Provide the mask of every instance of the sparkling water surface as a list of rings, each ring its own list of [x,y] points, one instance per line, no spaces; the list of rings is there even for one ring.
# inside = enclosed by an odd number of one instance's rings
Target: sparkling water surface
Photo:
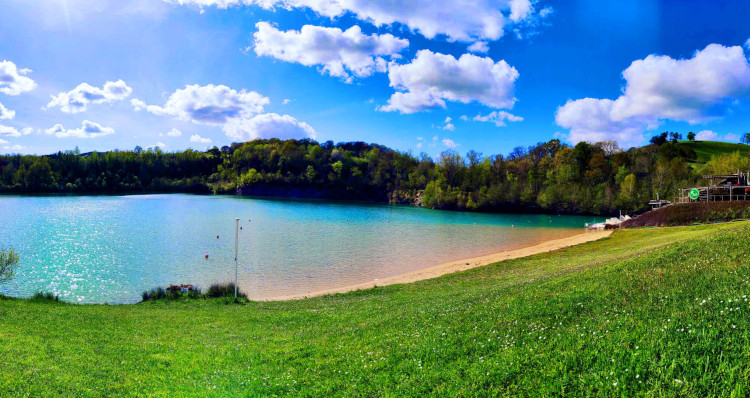
[[[130,303],[139,301],[144,290],[173,283],[191,283],[202,287],[234,279],[235,218],[240,218],[239,249],[239,287],[253,299],[266,299],[342,287],[398,275],[455,260],[515,249],[580,233],[585,223],[595,221],[591,217],[535,215],[485,214],[430,210],[405,206],[309,200],[284,200],[241,197],[172,194],[168,195],[102,196],[0,196],[0,247],[13,247],[21,258],[16,278],[0,287],[0,293],[24,298],[40,291],[54,293],[65,301],[87,303]]]

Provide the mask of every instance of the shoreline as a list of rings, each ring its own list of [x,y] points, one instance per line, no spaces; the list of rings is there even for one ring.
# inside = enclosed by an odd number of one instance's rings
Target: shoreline
[[[542,209],[514,208],[485,209],[478,211],[450,208],[429,208],[418,205],[407,203],[351,198],[327,198],[280,196],[264,196],[242,195],[231,192],[179,191],[128,191],[118,192],[114,191],[108,192],[97,191],[51,192],[23,192],[1,191],[0,198],[7,197],[114,197],[160,195],[184,195],[207,196],[217,196],[263,200],[316,201],[346,203],[368,205],[387,205],[400,206],[444,212],[451,212],[475,214],[510,214],[533,215],[563,216],[598,217],[616,216],[616,214],[555,211],[546,211]]]
[[[252,300],[264,302],[297,300],[328,295],[368,289],[396,284],[405,284],[439,277],[447,274],[464,271],[475,268],[507,260],[515,259],[553,251],[601,239],[610,236],[614,230],[604,230],[600,231],[589,231],[563,238],[546,241],[528,247],[465,259],[452,261],[423,269],[394,276],[337,288],[326,289],[307,293]]]

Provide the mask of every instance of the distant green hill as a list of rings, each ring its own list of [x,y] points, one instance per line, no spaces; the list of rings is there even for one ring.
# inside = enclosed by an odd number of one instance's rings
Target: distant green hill
[[[733,153],[739,150],[741,154],[746,155],[750,154],[750,145],[736,143],[732,143],[711,141],[679,141],[679,144],[685,146],[692,148],[696,154],[696,159],[688,159],[689,161],[697,163],[704,163],[710,160],[714,156],[719,156]]]

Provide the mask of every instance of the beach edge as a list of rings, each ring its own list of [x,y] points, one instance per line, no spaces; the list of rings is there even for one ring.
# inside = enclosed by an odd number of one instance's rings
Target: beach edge
[[[391,285],[417,282],[496,263],[508,260],[521,258],[557,250],[599,240],[610,236],[614,230],[602,230],[600,231],[587,231],[567,237],[546,241],[527,247],[480,256],[466,259],[456,260],[399,275],[337,288],[327,289],[308,293],[280,296],[263,299],[254,299],[254,301],[266,302],[299,300],[316,297],[369,289]]]

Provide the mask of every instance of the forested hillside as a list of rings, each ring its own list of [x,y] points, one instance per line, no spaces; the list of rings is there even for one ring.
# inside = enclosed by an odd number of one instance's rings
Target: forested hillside
[[[462,155],[454,151],[444,151],[436,160],[423,153],[417,157],[378,145],[359,142],[342,143],[271,139],[239,143],[202,152],[191,150],[169,153],[156,149],[81,154],[76,150],[42,156],[0,155],[0,193],[122,193],[157,192],[233,193],[383,201],[419,205],[430,208],[481,211],[510,211],[603,214],[610,214],[621,210],[631,212],[645,208],[648,200],[657,196],[668,199],[674,196],[676,188],[695,184],[703,173],[722,173],[748,169],[748,157],[738,152],[714,158],[706,163],[692,167],[688,162],[697,158],[693,148],[673,141],[657,141],[645,147],[620,150],[613,141],[593,144],[582,142],[572,147],[555,140],[525,148],[517,147],[509,155],[486,155],[473,151]]]

